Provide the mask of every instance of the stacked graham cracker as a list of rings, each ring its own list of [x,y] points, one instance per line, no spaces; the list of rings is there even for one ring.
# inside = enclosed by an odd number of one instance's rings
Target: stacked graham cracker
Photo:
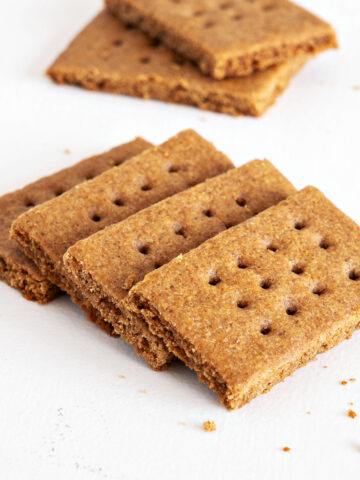
[[[48,75],[56,82],[83,86],[90,90],[98,90],[191,105],[208,110],[235,115],[261,115],[287,86],[291,78],[306,62],[310,57],[326,49],[337,47],[336,35],[331,26],[309,12],[286,0],[106,0],[106,7],[73,41],[48,70]]]
[[[297,192],[290,182],[267,160],[254,160],[236,168],[226,156],[192,130],[186,130],[156,147],[139,138],[0,198],[0,278],[21,291],[26,298],[46,304],[62,291],[67,292],[92,321],[112,335],[121,336],[155,370],[165,370],[176,356],[197,372],[199,379],[218,393],[223,405],[230,409],[239,408],[257,395],[265,392],[299,367],[351,335],[360,324],[360,228],[312,186]]]

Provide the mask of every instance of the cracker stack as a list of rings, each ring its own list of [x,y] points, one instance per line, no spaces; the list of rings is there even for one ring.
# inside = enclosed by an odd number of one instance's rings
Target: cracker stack
[[[25,297],[44,303],[51,300],[58,292],[65,291],[86,313],[88,318],[111,335],[120,336],[155,370],[165,370],[176,356],[197,372],[200,380],[217,392],[223,405],[230,409],[239,408],[280,381],[320,353],[349,337],[360,324],[360,228],[312,186],[298,192],[269,161],[253,160],[236,169],[226,156],[192,130],[185,130],[156,148],[141,138],[82,162],[0,199],[3,208],[0,253],[2,279],[19,289]]]
[[[196,106],[203,109],[235,115],[261,116],[287,86],[292,77],[310,57],[326,49],[337,47],[336,35],[331,26],[309,12],[286,0],[177,0],[106,0],[106,7],[74,40],[49,69],[47,73],[57,83],[80,85],[91,90],[97,90]]]

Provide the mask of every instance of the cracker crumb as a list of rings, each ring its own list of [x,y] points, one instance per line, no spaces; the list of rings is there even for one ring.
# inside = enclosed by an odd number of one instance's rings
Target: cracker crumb
[[[124,379],[125,377],[125,375],[119,375],[119,378]]]
[[[348,412],[348,416],[353,419],[357,416],[356,412],[350,409]]]
[[[341,383],[341,385],[347,385],[348,382],[346,380],[342,380]]]
[[[216,425],[214,421],[208,421],[210,420],[203,422],[203,427],[205,431],[210,432],[212,432],[216,430]]]
[[[354,382],[357,380],[354,378],[350,378],[349,380],[350,382]]]
[[[180,425],[187,426],[187,423],[183,421],[179,423],[182,424]]]
[[[328,368],[328,366],[326,365],[324,365],[323,368]]]
[[[68,148],[64,150],[64,153],[68,155],[71,153],[70,148],[69,150]]]
[[[141,392],[141,393],[146,394],[148,393],[146,389],[142,389]]]
[[[349,402],[349,405],[352,406],[355,404],[353,402]]]
[[[305,412],[309,415],[311,414],[311,411],[309,411]]]
[[[285,446],[285,448],[284,446],[282,450],[285,452],[288,452],[292,449],[289,447]]]

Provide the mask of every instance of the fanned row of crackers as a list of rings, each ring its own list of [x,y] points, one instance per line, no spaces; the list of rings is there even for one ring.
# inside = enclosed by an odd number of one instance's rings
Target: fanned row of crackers
[[[304,9],[286,0],[106,0],[106,7],[73,41],[48,70],[48,75],[57,83],[79,85],[90,90],[97,90],[196,106],[203,109],[234,115],[261,115],[287,86],[294,74],[314,55],[327,49],[337,47],[336,34],[330,25]]]
[[[123,337],[154,370],[165,370],[176,356],[196,372],[200,380],[217,392],[223,405],[230,409],[239,408],[256,396],[264,392],[322,352],[349,337],[360,324],[360,228],[312,186],[299,191],[267,160],[254,160],[236,168],[226,156],[194,131],[186,130],[157,147],[140,138],[82,162],[0,198],[0,275],[2,280],[21,291],[25,298],[46,304],[61,292],[67,292],[89,319],[111,335]]]

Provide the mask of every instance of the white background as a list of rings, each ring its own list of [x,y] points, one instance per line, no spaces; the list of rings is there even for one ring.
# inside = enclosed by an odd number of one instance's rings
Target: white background
[[[198,382],[195,375],[179,363],[164,373],[154,373],[122,341],[111,339],[84,319],[84,315],[64,297],[45,307],[27,302],[15,291],[0,284],[0,478],[4,480],[43,479],[238,479],[359,479],[360,463],[360,415],[354,421],[348,417],[349,402],[354,402],[354,410],[360,413],[360,333],[327,353],[239,411],[229,413],[220,406],[216,395]],[[303,0],[299,2],[331,22],[338,32],[341,48],[321,55],[307,65],[272,109],[262,119],[234,118],[191,108],[104,94],[90,93],[76,88],[55,86],[42,73],[67,43],[101,8],[100,0],[19,0],[0,3],[0,195],[84,158],[140,135],[157,144],[183,129],[191,126],[225,152],[239,165],[253,158],[268,158],[299,188],[313,183],[356,221],[360,222],[359,183],[360,166],[359,139],[360,86],[360,2],[356,0]],[[217,432],[205,433],[202,429],[202,421],[216,420]],[[341,387],[340,381],[354,376],[358,381]],[[291,446],[291,452],[283,453],[282,446]]]

